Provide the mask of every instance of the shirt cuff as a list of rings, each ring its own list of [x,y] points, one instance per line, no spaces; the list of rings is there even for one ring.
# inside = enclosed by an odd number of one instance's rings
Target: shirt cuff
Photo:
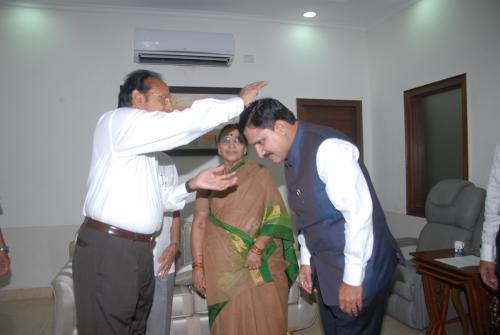
[[[364,277],[364,273],[363,266],[361,265],[355,265],[357,264],[352,265],[346,264],[345,266],[343,278],[343,282],[349,285],[354,286],[361,286]]]
[[[299,234],[298,237],[298,241],[300,245],[300,261],[301,265],[310,265],[310,258],[311,256],[309,251],[307,248],[304,236],[301,234]]]
[[[164,211],[166,212],[170,212],[183,209],[185,205],[185,200],[190,194],[186,189],[185,183],[182,183],[175,186],[167,196],[165,200]]]
[[[494,245],[487,245],[483,244],[481,247],[480,255],[480,259],[484,261],[495,262],[496,262],[496,246]]]

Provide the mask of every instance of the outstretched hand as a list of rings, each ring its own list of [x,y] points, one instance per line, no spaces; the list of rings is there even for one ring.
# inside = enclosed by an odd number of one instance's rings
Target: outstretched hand
[[[245,107],[246,106],[255,100],[256,97],[260,89],[261,89],[268,84],[267,81],[259,81],[247,85],[241,89],[240,94],[240,96],[244,102]]]
[[[235,172],[227,174],[224,174],[224,165],[214,168],[209,168],[200,172],[199,174],[189,181],[189,187],[194,190],[198,189],[215,190],[219,191],[224,190],[228,188],[237,184],[237,178]]]

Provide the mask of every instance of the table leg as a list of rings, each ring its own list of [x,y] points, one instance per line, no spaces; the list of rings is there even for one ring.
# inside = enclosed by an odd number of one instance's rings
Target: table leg
[[[422,274],[422,280],[423,282],[426,305],[430,320],[430,324],[426,332],[427,335],[446,335],[445,323],[447,316],[448,304],[450,289],[449,285],[441,282],[431,276],[426,274]]]
[[[456,311],[457,311],[458,316],[463,329],[463,333],[464,335],[468,335],[469,327],[466,313],[465,312],[463,305],[460,298],[460,290],[456,288],[452,288],[451,291],[451,298]]]
[[[464,284],[469,304],[470,313],[474,334],[490,334],[489,328],[488,315],[487,307],[488,309],[488,302],[485,291],[480,278],[478,274],[473,280],[469,280]]]

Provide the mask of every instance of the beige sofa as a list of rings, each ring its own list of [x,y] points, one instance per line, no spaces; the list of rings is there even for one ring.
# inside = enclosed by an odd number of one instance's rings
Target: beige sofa
[[[196,335],[209,334],[208,315],[206,301],[195,292],[191,284],[191,273],[190,230],[192,226],[188,223],[184,223],[182,232],[180,256],[177,263],[177,270],[172,310],[172,322],[171,335]],[[71,257],[73,253],[74,241],[70,245],[70,258],[59,272],[51,283],[55,297],[53,323],[53,335],[76,335],[76,317],[74,300]],[[318,316],[317,307],[314,298],[308,295],[298,288],[296,282],[290,290],[288,312],[288,326],[290,332],[301,330],[312,326]]]

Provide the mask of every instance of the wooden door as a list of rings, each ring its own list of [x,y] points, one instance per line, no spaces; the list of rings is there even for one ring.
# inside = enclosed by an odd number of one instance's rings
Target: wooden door
[[[362,157],[363,151],[362,115],[362,102],[359,100],[341,100],[319,99],[297,99],[297,114],[298,120],[329,126],[337,129],[349,137],[358,148]]]

